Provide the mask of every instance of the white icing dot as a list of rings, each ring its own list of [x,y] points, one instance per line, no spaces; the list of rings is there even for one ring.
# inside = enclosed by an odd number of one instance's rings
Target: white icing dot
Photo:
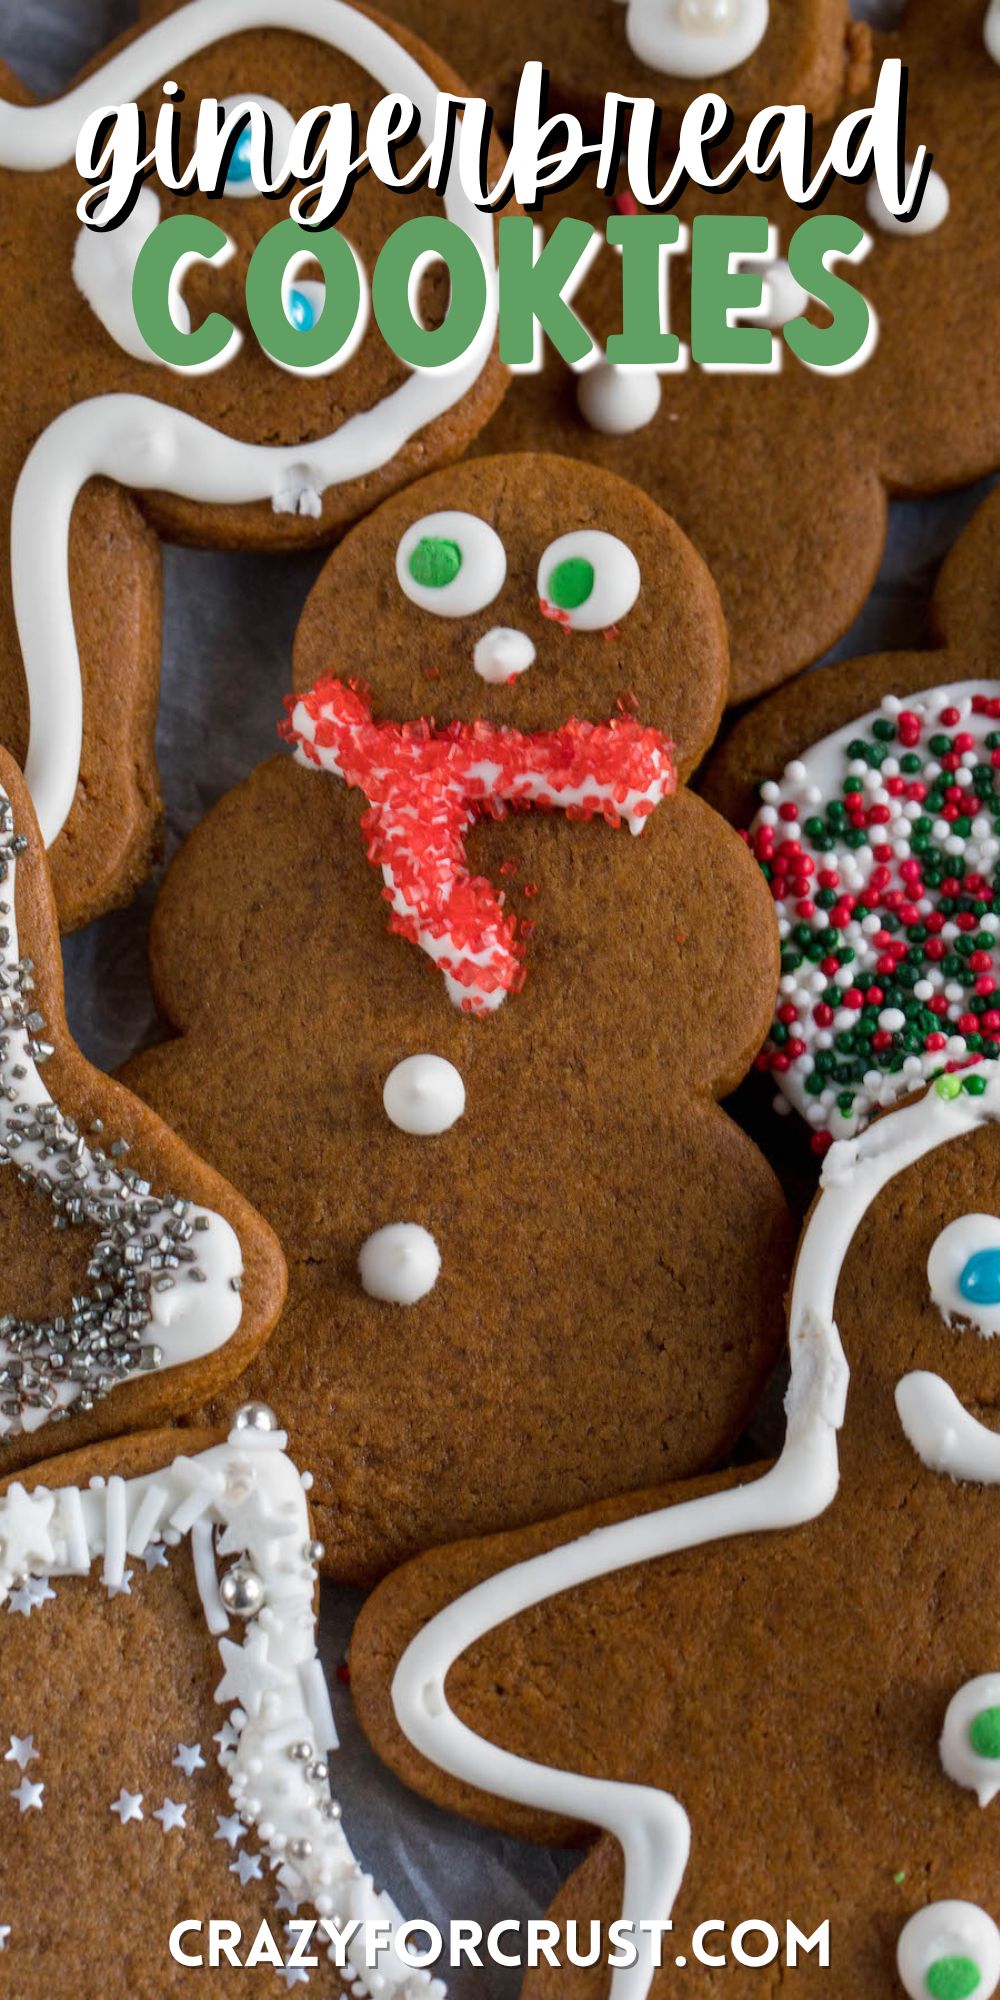
[[[901,1981],[910,2000],[929,2000],[928,1973],[940,1960],[959,1957],[971,1959],[981,1977],[974,1990],[975,2000],[989,2000],[1000,1980],[1000,1932],[992,1918],[976,1905],[964,1901],[952,1900],[932,1903],[915,1913],[903,1928],[897,1944],[897,1965]]]
[[[409,1223],[398,1223],[385,1226],[372,1234],[362,1246],[358,1259],[358,1268],[364,1290],[372,1297],[391,1303],[409,1305],[416,1303],[432,1289],[439,1275],[441,1260],[437,1244],[429,1232],[420,1225]]]
[[[751,322],[773,328],[780,328],[804,313],[810,302],[810,295],[796,280],[786,259],[780,257],[763,266],[762,273],[764,284],[761,306],[738,316]]]
[[[946,1773],[955,1783],[976,1793],[981,1807],[986,1808],[1000,1790],[1000,1756],[983,1755],[975,1746],[973,1739],[974,1726],[992,1710],[1000,1717],[1000,1673],[981,1676],[965,1684],[953,1697],[947,1710],[939,1745],[942,1764]]]
[[[660,378],[654,372],[623,369],[604,360],[582,373],[578,380],[577,397],[581,415],[592,430],[609,435],[627,435],[644,428],[652,421],[660,408],[662,393]]]
[[[761,43],[768,27],[769,0],[627,0],[626,35],[634,54],[643,62],[665,74],[683,78],[699,78],[727,72],[745,62]]]
[[[527,634],[515,628],[494,627],[479,639],[474,649],[473,662],[476,673],[489,684],[502,685],[526,671],[533,663],[536,657],[535,646]]]
[[[386,1079],[383,1091],[384,1108],[390,1121],[402,1131],[419,1136],[437,1135],[447,1131],[463,1114],[466,1101],[464,1083],[458,1070],[451,1062],[432,1054],[419,1054],[404,1059],[394,1067]]]
[[[866,200],[867,211],[872,222],[885,234],[921,236],[937,230],[946,219],[950,205],[950,193],[943,176],[931,167],[918,213],[908,220],[900,219],[889,210],[883,199],[876,180],[869,185]],[[908,162],[906,169],[907,177],[913,169]]]

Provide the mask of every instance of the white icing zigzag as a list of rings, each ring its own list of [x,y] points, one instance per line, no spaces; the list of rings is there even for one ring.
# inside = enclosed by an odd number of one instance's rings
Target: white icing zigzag
[[[231,1705],[233,1745],[218,1752],[238,1815],[255,1830],[289,1898],[332,1920],[388,1923],[395,1934],[403,1918],[356,1862],[330,1792],[323,1759],[338,1743],[315,1636],[316,1545],[309,1540],[306,1482],[286,1453],[287,1438],[266,1406],[251,1404],[238,1411],[227,1443],[135,1480],[96,1479],[86,1488],[26,1489],[15,1482],[0,1500],[0,1604],[23,1578],[87,1575],[98,1556],[105,1586],[121,1585],[128,1556],[138,1557],[157,1539],[175,1544],[188,1535],[208,1628],[217,1637],[224,1670],[215,1699]],[[363,1939],[347,1949],[352,1990],[394,2000],[443,2000],[444,1984],[406,1966],[391,1950],[379,1954],[378,1968],[366,1968]],[[231,1638],[228,1605],[248,1620],[245,1638]],[[236,1558],[219,1587],[215,1556]]]

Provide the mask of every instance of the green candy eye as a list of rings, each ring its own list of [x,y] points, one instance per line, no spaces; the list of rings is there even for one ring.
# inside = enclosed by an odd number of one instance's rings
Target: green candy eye
[[[983,1710],[975,1717],[969,1729],[969,1740],[972,1748],[979,1757],[992,1760],[1000,1759],[1000,1707],[994,1706]]]
[[[926,1988],[931,2000],[971,2000],[981,1985],[981,1971],[975,1961],[965,1956],[949,1956],[937,1960],[929,1967],[926,1977]]]
[[[444,589],[453,582],[462,566],[462,553],[456,541],[450,539],[427,536],[419,541],[409,557],[409,574],[415,583],[426,589]]]
[[[548,600],[555,608],[565,611],[575,611],[586,602],[593,592],[595,573],[593,564],[585,558],[578,556],[565,559],[556,565],[549,576],[546,594]]]

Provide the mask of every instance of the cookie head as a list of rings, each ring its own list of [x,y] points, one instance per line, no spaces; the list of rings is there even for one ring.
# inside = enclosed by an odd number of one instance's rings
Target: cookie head
[[[294,682],[303,691],[325,675],[362,678],[370,689],[376,713],[401,723],[432,713],[438,725],[484,719],[522,731],[555,730],[572,718],[594,723],[630,715],[670,736],[682,774],[691,768],[711,739],[727,687],[727,643],[714,585],[683,535],[639,489],[603,470],[540,454],[522,454],[468,464],[423,480],[376,511],[333,553],[309,599],[295,641]]]

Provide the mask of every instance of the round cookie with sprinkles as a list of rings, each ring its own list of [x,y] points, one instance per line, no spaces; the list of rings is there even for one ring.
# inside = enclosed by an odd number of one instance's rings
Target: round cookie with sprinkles
[[[233,1378],[255,1354],[277,1318],[285,1291],[285,1266],[276,1240],[260,1215],[126,1090],[89,1066],[71,1039],[64,1014],[61,957],[54,905],[37,827],[23,780],[9,756],[0,750],[0,1324],[0,1476],[60,1450],[180,1415]]]
[[[781,781],[766,781],[749,839],[774,896],[782,945],[781,994],[767,1044],[757,1062],[813,1127],[816,1150],[858,1131],[872,1114],[934,1073],[1000,1055],[1000,682],[939,688],[905,699],[887,695],[879,709],[790,762]]]
[[[289,1255],[291,1299],[271,1353],[233,1392],[281,1407],[296,1451],[315,1472],[314,1504],[331,1574],[363,1582],[446,1536],[539,1519],[567,1494],[632,1489],[659,1467],[702,1466],[727,1449],[745,1422],[781,1340],[779,1302],[791,1248],[787,1215],[771,1170],[716,1102],[744,1076],[767,1030],[778,982],[778,942],[768,886],[740,838],[684,785],[714,733],[726,692],[726,642],[714,584],[682,534],[640,491],[588,467],[527,455],[467,464],[425,480],[376,510],[331,556],[302,613],[284,735],[294,752],[264,765],[214,809],[171,865],[153,922],[152,971],[159,1004],[176,1037],[128,1066],[129,1082],[260,1201]]]

